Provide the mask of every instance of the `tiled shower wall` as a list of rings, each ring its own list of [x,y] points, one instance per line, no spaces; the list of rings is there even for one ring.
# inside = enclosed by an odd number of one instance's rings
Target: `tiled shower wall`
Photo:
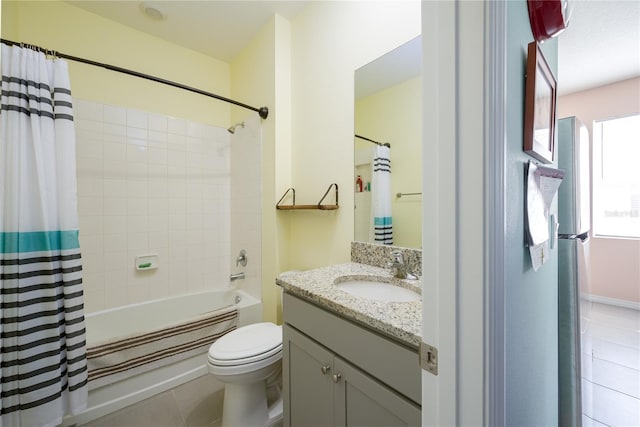
[[[153,113],[76,99],[74,104],[77,142],[77,167],[79,203],[80,239],[83,257],[85,296],[86,313],[138,302],[228,285],[230,267],[230,135],[225,129]],[[135,257],[151,253],[158,255],[158,270],[140,271],[135,270]]]

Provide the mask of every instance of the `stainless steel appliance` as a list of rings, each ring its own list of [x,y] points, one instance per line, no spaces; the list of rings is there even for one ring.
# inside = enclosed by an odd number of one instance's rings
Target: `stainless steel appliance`
[[[566,172],[558,191],[558,272],[559,372],[559,426],[582,426],[583,416],[590,416],[591,412],[588,389],[583,389],[584,377],[590,373],[591,356],[589,330],[590,303],[582,298],[583,294],[589,294],[588,260],[589,248],[589,234],[591,227],[590,202],[590,165],[589,136],[586,128],[575,116],[558,120],[558,167]]]

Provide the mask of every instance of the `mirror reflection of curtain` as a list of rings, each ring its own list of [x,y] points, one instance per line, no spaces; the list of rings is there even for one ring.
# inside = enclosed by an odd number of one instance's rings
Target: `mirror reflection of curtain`
[[[390,151],[389,147],[383,146],[377,146],[375,152],[373,161],[372,194],[373,218],[374,242],[380,244],[393,245],[392,209],[391,206],[391,170]]]

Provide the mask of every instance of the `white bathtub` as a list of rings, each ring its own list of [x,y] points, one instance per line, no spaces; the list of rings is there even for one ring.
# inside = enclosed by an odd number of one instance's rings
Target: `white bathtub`
[[[105,340],[147,331],[188,319],[195,316],[233,304],[237,304],[239,311],[239,326],[260,322],[262,318],[262,310],[261,301],[243,291],[231,288],[227,288],[145,302],[88,314],[85,321],[88,346]],[[207,358],[206,351],[197,356],[90,391],[87,410],[77,416],[65,418],[62,426],[70,426],[74,424],[83,424],[172,388],[208,373],[206,364]]]

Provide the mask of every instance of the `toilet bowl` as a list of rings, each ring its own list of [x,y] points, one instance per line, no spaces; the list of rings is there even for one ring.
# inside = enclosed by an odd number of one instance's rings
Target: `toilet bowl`
[[[223,336],[210,346],[208,357],[208,371],[225,384],[222,427],[262,427],[272,425],[282,418],[282,398],[279,393],[274,402],[269,407],[267,399],[267,386],[279,386],[282,367],[282,327],[268,322],[249,325],[239,328]]]

